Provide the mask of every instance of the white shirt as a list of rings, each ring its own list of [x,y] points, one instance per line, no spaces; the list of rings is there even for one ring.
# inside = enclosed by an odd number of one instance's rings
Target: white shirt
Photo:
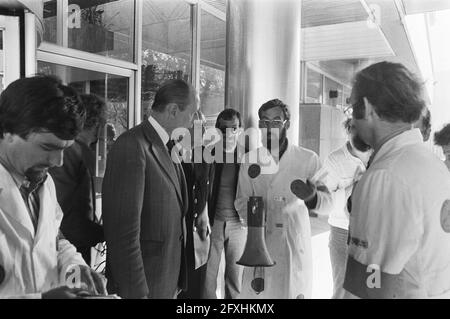
[[[164,145],[166,145],[168,142],[170,138],[169,135],[165,129],[150,115],[149,114],[148,120],[152,126],[154,128],[161,139]]]
[[[440,297],[450,293],[450,174],[443,162],[425,147],[419,129],[413,129],[400,134],[389,140],[379,149],[369,168],[358,183],[352,196],[353,204],[350,220],[350,236],[349,255],[363,265],[378,265],[382,272],[399,276],[396,295],[402,298],[417,298]]]
[[[351,189],[354,183],[365,170],[365,166],[361,160],[349,153],[347,143],[330,154],[324,163],[324,168],[327,170],[328,174],[326,178],[326,185],[331,193],[333,198],[333,208],[331,211],[328,221],[331,226],[347,230],[349,223],[349,213],[347,207],[347,201],[350,194],[351,196]]]

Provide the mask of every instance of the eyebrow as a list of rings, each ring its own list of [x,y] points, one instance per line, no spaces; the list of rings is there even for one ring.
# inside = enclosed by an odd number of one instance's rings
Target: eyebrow
[[[274,117],[276,118],[271,119],[265,116],[262,116],[261,119],[274,120],[281,120],[281,117],[279,116]]]

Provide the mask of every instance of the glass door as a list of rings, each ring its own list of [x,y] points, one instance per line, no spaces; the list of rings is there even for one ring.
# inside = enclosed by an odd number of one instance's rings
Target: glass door
[[[19,18],[14,16],[6,16],[0,15],[0,93],[12,82],[20,77],[20,45],[18,40],[20,35],[19,28]]]

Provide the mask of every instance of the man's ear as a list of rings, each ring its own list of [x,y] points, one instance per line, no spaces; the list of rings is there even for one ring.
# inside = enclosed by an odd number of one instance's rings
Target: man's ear
[[[378,117],[377,113],[375,111],[374,106],[370,103],[366,97],[363,97],[364,105],[364,119],[368,119],[370,117]]]
[[[179,110],[178,105],[175,103],[170,103],[166,105],[166,110],[169,117],[169,118],[173,118],[177,117]]]
[[[8,143],[13,143],[14,141],[14,135],[10,133],[4,133],[3,136],[3,140]]]
[[[285,124],[285,128],[286,130],[289,129],[290,125],[290,120],[287,120]]]

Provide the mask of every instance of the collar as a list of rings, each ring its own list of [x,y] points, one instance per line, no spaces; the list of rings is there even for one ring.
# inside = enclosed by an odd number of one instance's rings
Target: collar
[[[165,129],[150,115],[148,116],[148,120],[152,126],[154,128],[161,139],[164,145],[166,145],[168,142],[170,138],[169,135]]]
[[[29,183],[26,179],[26,177],[17,173],[15,169],[11,166],[0,156],[0,163],[11,176],[19,189],[23,184],[28,184],[27,186],[29,185]]]
[[[418,144],[423,143],[423,138],[421,133],[419,129],[415,128],[416,129],[411,129],[393,134],[384,140],[382,144],[378,148],[372,155],[369,161],[370,164],[383,157],[384,155],[407,146],[413,144]]]

